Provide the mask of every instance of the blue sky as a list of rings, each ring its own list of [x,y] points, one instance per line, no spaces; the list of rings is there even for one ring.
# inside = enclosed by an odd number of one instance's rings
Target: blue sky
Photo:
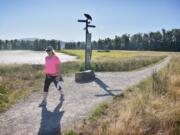
[[[92,15],[93,19],[92,24],[94,24],[98,27],[89,31],[92,33],[92,39],[95,40],[102,39],[106,37],[114,38],[115,35],[121,35],[125,33],[134,34],[139,32],[141,33],[160,30],[164,28],[168,30],[174,28],[180,28],[180,0],[0,0],[0,39],[10,39],[31,38],[33,37],[49,39],[59,39],[65,41],[84,41],[84,37],[85,38],[83,29],[85,24],[78,23],[76,20],[84,18],[83,14],[88,13]]]

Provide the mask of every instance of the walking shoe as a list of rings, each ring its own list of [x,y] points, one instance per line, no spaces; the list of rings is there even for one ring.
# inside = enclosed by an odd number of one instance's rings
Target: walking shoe
[[[47,104],[47,103],[44,99],[39,105],[39,107],[46,106]]]

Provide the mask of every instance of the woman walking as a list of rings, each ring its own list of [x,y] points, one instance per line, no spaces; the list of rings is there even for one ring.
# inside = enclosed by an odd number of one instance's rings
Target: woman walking
[[[60,97],[63,94],[61,89],[60,82],[61,75],[60,70],[60,66],[61,62],[60,60],[55,54],[53,50],[52,46],[48,46],[46,50],[45,51],[47,52],[48,56],[45,57],[45,73],[46,75],[44,84],[43,95],[43,99],[41,103],[40,102],[40,106],[46,106],[47,102],[47,98],[50,84],[53,82],[55,85],[57,89],[60,93]]]

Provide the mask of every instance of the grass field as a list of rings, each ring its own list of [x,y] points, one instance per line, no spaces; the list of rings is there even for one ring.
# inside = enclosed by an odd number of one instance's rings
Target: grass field
[[[111,61],[115,59],[126,58],[136,57],[149,56],[163,56],[168,54],[165,52],[161,52],[145,51],[123,51],[117,50],[119,51],[113,50],[109,52],[98,52],[97,50],[93,50],[92,53],[92,61]],[[80,61],[84,61],[85,57],[85,51],[83,50],[66,50],[68,49],[60,51],[58,52],[62,52],[70,55],[77,56],[77,57]]]
[[[130,88],[120,97],[115,97],[111,103],[103,103],[98,107],[94,111],[88,120],[84,122],[83,126],[78,126],[76,125],[74,129],[65,133],[67,135],[129,135],[179,135],[180,131],[180,53],[174,53],[170,64],[159,72],[155,72],[151,78],[149,78],[138,85]]]
[[[162,59],[167,56],[168,53],[162,52],[154,52],[146,51],[148,52],[138,51],[117,51],[101,52],[94,50],[92,52],[91,69],[95,71],[128,71],[138,69],[152,64],[156,63]],[[59,52],[62,52],[70,55],[77,56],[78,59],[79,57],[80,65],[80,71],[86,70],[85,69],[84,61],[85,51],[83,50],[63,50]]]

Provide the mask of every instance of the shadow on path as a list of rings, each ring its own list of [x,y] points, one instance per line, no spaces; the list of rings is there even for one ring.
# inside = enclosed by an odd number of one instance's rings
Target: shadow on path
[[[41,124],[39,130],[38,135],[60,135],[61,133],[61,124],[60,124],[62,117],[64,113],[64,111],[60,111],[60,109],[62,106],[64,99],[64,95],[62,95],[60,99],[60,101],[58,105],[56,107],[53,112],[49,111],[48,110],[46,106],[42,107],[41,120]]]
[[[112,92],[116,92],[123,91],[121,89],[113,90],[110,89],[108,85],[106,85],[103,81],[98,78],[97,77],[94,81],[105,91],[106,91],[106,94],[96,94],[95,96],[99,97],[106,96],[119,96],[121,93],[116,94]]]

